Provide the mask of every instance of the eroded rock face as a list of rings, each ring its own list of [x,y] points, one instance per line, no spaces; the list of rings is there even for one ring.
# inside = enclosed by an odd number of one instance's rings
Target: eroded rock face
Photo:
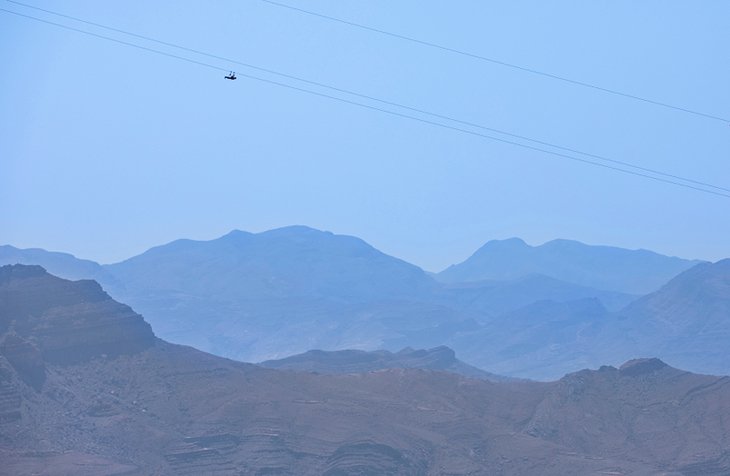
[[[0,354],[0,425],[7,424],[11,424],[21,419],[21,413],[20,409],[22,400],[17,387],[14,382],[11,366],[7,360]]]
[[[340,446],[328,459],[328,467],[324,475],[326,476],[369,475],[374,476],[387,474],[398,475],[415,475],[426,474],[428,469],[425,463],[411,461],[400,451],[390,446],[369,441],[364,441]]]
[[[45,362],[64,364],[84,361],[99,356],[113,356],[137,352],[151,346],[155,338],[149,325],[130,308],[111,299],[95,281],[69,281],[54,277],[38,266],[13,265],[0,267],[0,334],[14,335],[6,338],[5,352],[13,366],[21,365],[22,355],[32,359],[32,349],[37,348]]]
[[[37,391],[41,389],[46,378],[46,368],[40,351],[36,345],[12,332],[5,335],[0,342],[0,355],[4,356],[8,362],[15,370],[23,381]]]

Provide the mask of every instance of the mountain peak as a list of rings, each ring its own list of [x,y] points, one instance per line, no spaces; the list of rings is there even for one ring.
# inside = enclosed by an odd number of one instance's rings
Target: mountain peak
[[[658,358],[641,358],[628,361],[619,368],[620,373],[627,376],[636,376],[652,374],[666,368],[670,368],[668,365]]]
[[[272,299],[306,299],[312,302],[337,301],[362,302],[374,299],[410,299],[423,294],[437,284],[420,268],[382,253],[361,239],[298,225],[254,233],[235,230],[217,239],[205,241],[180,241],[154,248],[140,255],[104,268],[126,285],[119,293],[127,299],[131,296],[148,295],[152,292],[169,293],[170,299],[180,300],[182,295],[194,297],[189,303],[196,307],[199,297],[215,294],[215,299],[243,304]],[[179,318],[182,309],[165,308],[162,312],[151,312],[150,308],[140,307],[152,318],[159,319],[161,315]],[[190,310],[200,317],[201,309]],[[304,313],[308,311],[300,306],[296,311]],[[162,328],[153,320],[156,329]]]
[[[321,230],[304,225],[290,225],[265,231],[260,233],[262,235],[327,235],[333,235],[333,233],[328,231]]]
[[[47,274],[46,270],[41,265],[34,265],[12,264],[13,265],[0,266],[0,284],[15,279],[21,279],[33,277],[40,277]]]
[[[246,238],[252,236],[253,234],[249,232],[237,229],[233,229],[228,233],[220,237],[220,239],[237,239]]]
[[[481,247],[477,250],[476,254],[484,250],[497,249],[517,249],[532,248],[532,246],[528,245],[525,241],[518,237],[512,237],[506,239],[496,240],[492,240],[488,241]]]

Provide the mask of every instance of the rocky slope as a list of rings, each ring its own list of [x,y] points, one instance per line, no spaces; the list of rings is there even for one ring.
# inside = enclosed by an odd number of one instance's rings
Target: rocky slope
[[[62,364],[71,363],[102,355],[111,356],[136,352],[152,345],[154,336],[149,325],[130,308],[111,299],[95,281],[85,280],[73,282],[60,279],[48,274],[41,266],[0,266],[0,331],[4,336],[2,347],[3,353],[12,364],[17,352],[19,361],[26,360],[27,355],[36,354],[39,361]]]
[[[730,361],[727,350],[730,346],[730,258],[713,263],[701,264],[677,276],[659,290],[640,299],[630,305],[619,314],[620,319],[617,328],[627,345],[638,344],[673,363],[691,369],[725,374],[730,372]]]
[[[449,343],[459,350],[466,360],[481,368],[493,369],[497,373],[503,372],[513,377],[532,378],[543,380],[552,380],[577,369],[600,365],[604,362],[615,363],[617,358],[609,351],[602,353],[608,343],[600,338],[602,331],[611,326],[615,319],[597,299],[582,299],[563,303],[552,301],[540,301],[503,315],[485,324],[476,331],[457,335]],[[632,355],[618,357],[627,359]]]
[[[654,359],[629,362],[619,370],[611,367],[571,374],[556,382],[490,382],[432,370],[394,369],[345,375],[319,375],[303,372],[273,370],[231,361],[153,338],[139,315],[112,301],[88,282],[70,282],[49,276],[34,267],[2,267],[2,342],[20,337],[37,350],[0,356],[0,472],[16,475],[207,474],[227,475],[296,474],[444,475],[449,474],[566,475],[602,474],[720,475],[730,473],[730,379],[682,372]],[[71,328],[85,330],[66,347],[73,358],[66,359],[44,349],[57,349],[55,335],[67,336]],[[46,376],[42,382],[25,381],[23,370],[41,364]],[[98,352],[112,345],[114,352]]]
[[[693,374],[675,369],[656,359],[636,359],[626,363],[618,369],[606,366],[597,371],[582,371],[568,375],[559,381],[545,394],[526,427],[527,433],[555,443],[577,449],[584,449],[608,459],[619,458],[635,461],[652,459],[664,461],[666,474],[697,475],[721,475],[730,473],[728,445],[728,403],[721,401],[730,390],[730,377],[717,378]],[[623,474],[621,470],[616,469],[617,474]]]

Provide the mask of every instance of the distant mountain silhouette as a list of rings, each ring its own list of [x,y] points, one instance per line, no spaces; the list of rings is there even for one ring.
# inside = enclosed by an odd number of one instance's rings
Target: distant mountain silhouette
[[[535,274],[507,282],[486,282],[450,285],[440,284],[418,267],[384,254],[357,238],[329,233],[301,226],[293,226],[255,234],[237,231],[211,241],[180,240],[158,247],[120,263],[103,267],[120,285],[108,282],[112,295],[132,304],[149,318],[157,332],[164,337],[224,356],[248,360],[275,358],[312,348],[373,350],[384,347],[394,350],[405,346],[428,347],[441,345],[450,336],[474,330],[491,317],[546,299],[559,302],[596,297],[614,311],[634,300],[635,296],[590,288]]]
[[[68,253],[52,252],[37,248],[25,249],[21,249],[8,245],[0,245],[0,265],[15,264],[40,265],[51,273],[55,275],[74,280],[79,279],[112,279],[106,273],[101,265],[93,261],[80,259]]]
[[[453,265],[436,275],[439,280],[450,283],[489,280],[513,280],[533,274],[540,274],[564,281],[594,288],[638,295],[653,292],[670,279],[700,262],[665,256],[646,250],[633,250],[604,246],[593,246],[570,240],[554,240],[533,248],[517,237],[513,239],[489,241],[464,262]]]
[[[620,324],[623,335],[629,337],[632,342],[637,342],[676,365],[708,372],[730,373],[730,258],[713,263],[703,263],[677,276],[656,292],[639,299],[622,311]]]
[[[417,267],[379,251],[358,238],[329,233],[301,226],[293,226],[254,234],[237,230],[211,241],[177,240],[116,264],[102,266],[65,254],[0,247],[0,264],[10,262],[47,264],[66,278],[96,278],[114,298],[128,303],[145,315],[159,337],[226,357],[252,361],[276,359],[313,349],[397,350],[404,347],[425,348],[449,345],[467,362],[511,377],[545,379],[556,377],[579,368],[626,360],[649,338],[631,338],[648,320],[622,321],[614,314],[638,297],[615,291],[606,291],[540,274],[529,274],[509,280],[486,280],[462,283],[441,283]],[[565,249],[577,248],[581,253],[570,252],[565,269],[574,272],[576,266],[594,267],[596,277],[605,269],[612,280],[619,280],[621,270],[626,268],[626,284],[647,271],[636,272],[636,263],[651,262],[686,264],[690,262],[653,254],[563,242]],[[494,243],[484,248],[530,249],[539,254],[555,245],[532,248],[517,239]],[[612,255],[629,256],[632,266],[611,266],[603,262]],[[674,354],[655,346],[656,354],[664,358]],[[515,270],[526,269],[518,259]],[[511,255],[497,253],[501,260]],[[693,364],[692,370],[706,370]]]
[[[401,337],[403,333],[444,323],[468,320],[463,314],[436,302],[428,297],[440,286],[418,267],[384,254],[357,238],[329,233],[301,226],[293,226],[255,234],[235,231],[212,241],[180,240],[155,248],[123,262],[105,267],[122,285],[110,287],[114,296],[131,303],[150,318],[152,325],[162,336],[225,356],[248,360],[259,360],[305,351],[312,348],[379,348],[386,340]]]
[[[259,365],[269,368],[336,374],[359,373],[398,368],[408,368],[447,371],[459,374],[468,377],[492,381],[505,381],[510,379],[487,372],[467,364],[457,359],[453,350],[444,346],[428,349],[416,350],[409,348],[405,348],[395,353],[383,350],[369,352],[360,350],[323,351],[315,350],[277,360],[262,361]]]
[[[217,474],[222,476],[248,474],[310,475],[377,474],[501,474],[505,475],[654,474],[721,475],[730,473],[730,378],[698,375],[674,369],[658,359],[636,359],[621,366],[574,372],[555,382],[490,382],[434,370],[394,369],[345,375],[328,375],[276,370],[235,362],[155,339],[143,319],[126,306],[113,301],[91,281],[70,282],[50,276],[38,267],[18,265],[0,268],[0,456],[3,474],[78,475]]]
[[[321,298],[351,301],[368,301],[374,299],[406,299],[419,296],[433,288],[435,284],[420,268],[382,253],[358,238],[325,232],[302,226],[293,226],[255,234],[239,231],[234,231],[218,239],[207,241],[180,240],[154,248],[140,255],[106,267],[115,276],[129,289],[142,290],[146,293],[171,290],[182,290],[193,295],[228,299],[232,297],[257,299],[280,298]]]

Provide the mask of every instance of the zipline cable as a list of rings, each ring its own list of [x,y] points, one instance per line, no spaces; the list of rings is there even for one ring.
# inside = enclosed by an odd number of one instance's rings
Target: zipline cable
[[[287,4],[272,0],[258,0],[265,3],[323,19],[347,25],[372,32],[429,47],[502,66],[545,77],[575,85],[600,91],[606,93],[682,112],[730,124],[730,119],[707,113],[682,107],[613,89],[543,71],[533,68],[512,63],[428,41],[350,21]]]
[[[649,168],[564,146],[472,122],[387,100],[320,82],[266,68],[188,47],[105,25],[58,12],[38,7],[13,0],[5,0],[12,3],[89,25],[185,51],[235,64],[260,71],[324,88],[411,111],[460,124],[496,133],[542,145],[568,152],[632,168],[646,172],[726,192],[730,192],[730,188],[726,188],[701,181],[687,178],[655,169]]]
[[[262,82],[356,106],[423,123],[515,146],[551,155],[628,174],[682,187],[730,199],[730,194],[723,193],[630,170],[584,159],[553,151],[465,129],[370,105],[288,84],[244,73],[237,73],[238,77],[243,77]],[[0,7],[0,12],[4,12],[68,30],[88,35],[100,39],[135,48],[167,57],[184,61],[220,71],[228,72],[229,69],[151,48],[99,34],[9,10]]]

